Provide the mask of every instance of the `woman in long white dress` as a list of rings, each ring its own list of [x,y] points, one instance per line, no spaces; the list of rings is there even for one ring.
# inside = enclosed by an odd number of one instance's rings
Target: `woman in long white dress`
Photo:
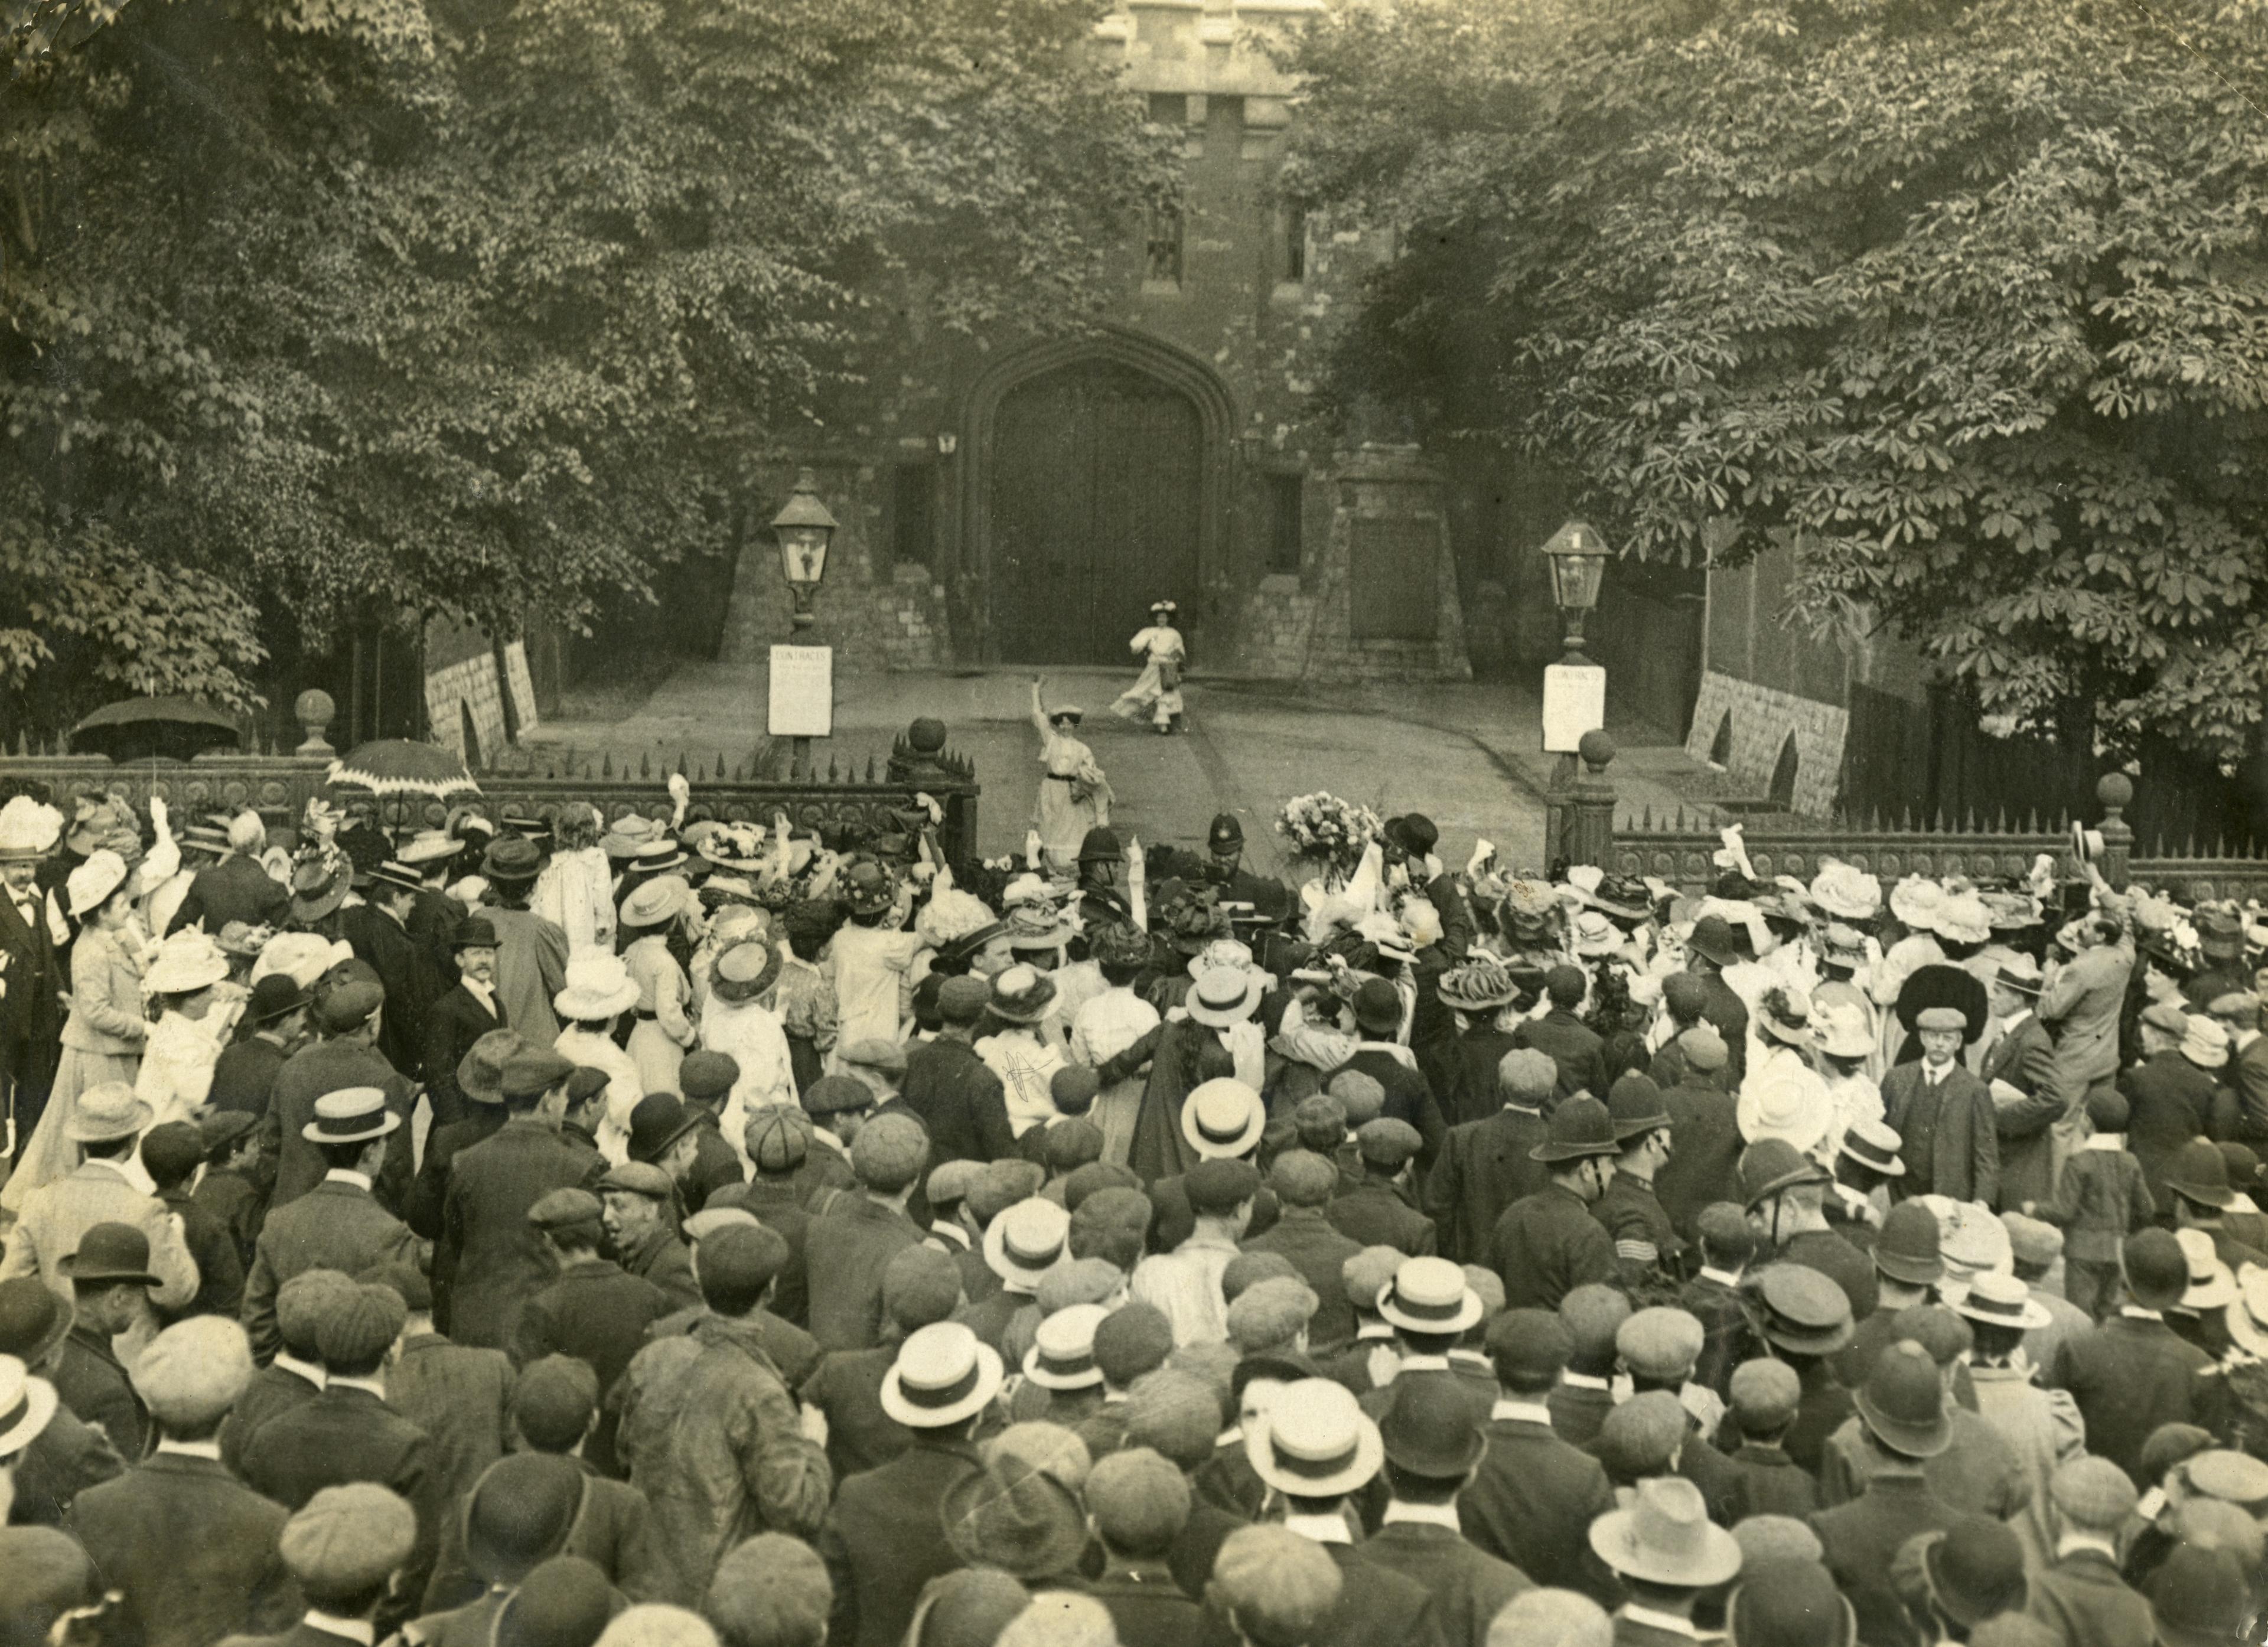
[[[143,977],[143,990],[150,1000],[162,1004],[162,1013],[148,1036],[135,1084],[136,1095],[151,1107],[154,1125],[194,1120],[207,1101],[217,1057],[229,1042],[247,996],[243,988],[230,982],[230,957],[201,929],[188,929],[167,938]]]
[[[77,1148],[64,1134],[82,1093],[99,1084],[135,1082],[148,1035],[141,981],[143,941],[136,903],[137,882],[121,855],[101,848],[72,871],[64,890],[70,915],[81,925],[71,952],[71,1006],[61,1037],[62,1053],[48,1101],[0,1196],[0,1205],[18,1212],[34,1190],[70,1173],[77,1164]]]
[[[1055,866],[1069,873],[1089,830],[1108,825],[1114,795],[1089,746],[1075,735],[1084,712],[1073,704],[1045,708],[1042,680],[1035,677],[1032,683],[1032,723],[1042,737],[1041,763],[1042,768],[1032,820],[1042,850]]]
[[[1186,642],[1174,625],[1178,606],[1171,600],[1154,601],[1150,609],[1152,623],[1131,639],[1129,650],[1145,662],[1137,681],[1112,704],[1113,712],[1128,720],[1150,719],[1160,736],[1187,728],[1179,677],[1187,658]]]

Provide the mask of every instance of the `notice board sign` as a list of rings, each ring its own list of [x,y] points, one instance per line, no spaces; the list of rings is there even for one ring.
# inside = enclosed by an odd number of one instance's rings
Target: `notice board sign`
[[[1543,714],[1545,753],[1575,754],[1585,732],[1603,728],[1605,717],[1606,669],[1597,665],[1554,665],[1545,669]]]
[[[826,646],[773,645],[770,650],[768,731],[772,737],[830,737],[832,718],[832,648]]]

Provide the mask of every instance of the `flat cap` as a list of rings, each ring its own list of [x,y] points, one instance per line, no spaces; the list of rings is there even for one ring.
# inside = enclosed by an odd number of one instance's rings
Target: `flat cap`
[[[901,1248],[884,1266],[881,1282],[882,1305],[886,1316],[909,1336],[919,1327],[948,1319],[962,1300],[961,1272],[951,1254],[920,1243]]]
[[[1558,1080],[1558,1065],[1549,1055],[1533,1048],[1519,1048],[1504,1055],[1497,1065],[1496,1080],[1499,1096],[1531,1108],[1551,1095]]]
[[[1327,1092],[1318,1092],[1302,1099],[1293,1110],[1293,1123],[1303,1147],[1311,1150],[1329,1150],[1346,1135],[1347,1114],[1344,1105]]]
[[[875,1117],[860,1129],[850,1146],[851,1167],[863,1186],[883,1194],[894,1194],[917,1180],[928,1158],[929,1140],[924,1126],[910,1114],[889,1114]]]
[[[1101,1083],[1098,1070],[1086,1064],[1070,1063],[1054,1072],[1049,1080],[1050,1097],[1059,1112],[1066,1115],[1080,1115],[1086,1114],[1100,1093]]]
[[[1037,1195],[1045,1181],[1045,1171],[1038,1163],[1019,1158],[1009,1158],[987,1164],[967,1198],[968,1207],[981,1224],[988,1224],[1008,1207]]]
[[[1249,1355],[1281,1347],[1307,1328],[1319,1305],[1318,1298],[1304,1281],[1294,1277],[1268,1277],[1247,1290],[1226,1309],[1226,1329],[1230,1342],[1243,1354]]]
[[[705,1298],[711,1290],[753,1295],[770,1283],[789,1261],[791,1250],[785,1239],[770,1227],[735,1225],[721,1231],[703,1244],[699,1257],[699,1274]]]
[[[874,1107],[879,1100],[872,1089],[856,1077],[829,1075],[812,1083],[801,1094],[801,1107],[812,1116],[821,1117],[839,1113],[859,1111]]]
[[[1257,1171],[1248,1163],[1233,1158],[1197,1161],[1184,1176],[1184,1186],[1193,1212],[1202,1215],[1225,1215],[1256,1196],[1261,1186]]]
[[[630,1606],[615,1616],[593,1647],[722,1647],[713,1627],[696,1612],[670,1604],[642,1603]],[[924,1647],[947,1647],[945,1642],[932,1636],[924,1639]],[[998,1578],[1021,1592],[1021,1587],[1004,1574],[981,1575]],[[973,1647],[988,1647],[990,1637]]]
[[[565,1086],[567,1107],[571,1113],[607,1094],[611,1085],[611,1077],[604,1070],[587,1065],[578,1065],[568,1077]]]
[[[1220,1284],[1224,1305],[1233,1305],[1246,1290],[1270,1278],[1297,1277],[1300,1272],[1287,1256],[1270,1249],[1256,1248],[1241,1252],[1228,1261],[1223,1269]]]
[[[1080,1305],[1102,1304],[1124,1289],[1128,1273],[1101,1257],[1086,1257],[1058,1263],[1040,1278],[1033,1295],[1043,1316]]]
[[[1337,1604],[1344,1583],[1339,1567],[1321,1546],[1276,1525],[1249,1525],[1233,1531],[1219,1548],[1207,1592],[1211,1607],[1227,1614],[1245,1638],[1258,1643],[1307,1643]]]
[[[1383,1107],[1385,1096],[1383,1084],[1364,1071],[1346,1069],[1331,1077],[1325,1091],[1338,1100],[1345,1112],[1347,1127],[1357,1129],[1377,1117]]]
[[[1783,1362],[1765,1357],[1744,1362],[1734,1369],[1728,1384],[1729,1404],[1744,1431],[1766,1432],[1776,1430],[1792,1422],[1800,1401],[1800,1380],[1793,1369]]]
[[[1182,1532],[1190,1514],[1191,1496],[1188,1481],[1178,1467],[1153,1449],[1138,1446],[1108,1455],[1094,1465],[1085,1487],[1085,1502],[1101,1535],[1116,1550],[1136,1555],[1162,1555]]]
[[[893,1077],[904,1075],[907,1065],[905,1048],[902,1043],[881,1037],[865,1036],[837,1048],[837,1061],[845,1066],[867,1069]]]
[[[353,1277],[335,1269],[316,1268],[302,1271],[284,1283],[277,1291],[276,1306],[278,1332],[287,1349],[304,1358],[315,1355],[318,1324],[336,1303],[349,1295],[357,1283]]]
[[[741,1205],[720,1204],[721,1195],[712,1196],[701,1210],[685,1218],[681,1224],[681,1232],[688,1245],[696,1245],[731,1226],[761,1227],[762,1221]],[[727,1190],[737,1187],[726,1186]]]
[[[1336,1163],[1323,1156],[1301,1148],[1279,1154],[1270,1170],[1269,1182],[1281,1202],[1291,1207],[1318,1207],[1329,1202],[1339,1185],[1339,1172]]]
[[[316,1327],[316,1349],[326,1364],[353,1367],[374,1365],[399,1335],[409,1316],[406,1304],[391,1288],[372,1284],[354,1283],[351,1290],[328,1301]]]
[[[1690,1312],[1679,1308],[1657,1306],[1637,1311],[1617,1327],[1615,1340],[1617,1356],[1633,1377],[1653,1382],[1667,1382],[1690,1372],[1700,1357],[1706,1335],[1701,1322]]]
[[[2160,1308],[2177,1300],[2189,1286],[2187,1259],[2175,1236],[2165,1229],[2149,1228],[2127,1237],[2122,1246],[2122,1258],[2128,1287],[2136,1303],[2146,1307]]]
[[[777,1104],[760,1107],[750,1114],[743,1128],[743,1143],[757,1172],[775,1175],[791,1173],[806,1160],[810,1142],[806,1121],[799,1111]]]
[[[1807,1522],[1789,1515],[1767,1513],[1745,1516],[1731,1530],[1742,1550],[1743,1570],[1750,1570],[1773,1561],[1820,1562],[1824,1547]]]
[[[500,1088],[506,1099],[536,1098],[572,1077],[576,1067],[571,1062],[547,1048],[525,1045],[505,1060],[500,1073]]]
[[[1092,1355],[1109,1387],[1128,1390],[1138,1379],[1163,1365],[1174,1348],[1171,1323],[1157,1306],[1139,1301],[1128,1303],[1104,1318],[1096,1327]]]
[[[656,1200],[667,1200],[674,1195],[674,1184],[666,1171],[647,1162],[626,1161],[609,1169],[599,1180],[598,1187],[602,1192],[612,1191],[634,1193]]]
[[[2247,1453],[2222,1447],[2201,1452],[2186,1461],[2183,1471],[2191,1487],[2199,1492],[2257,1513],[2268,1498],[2268,1464]]]
[[[1547,1386],[1566,1367],[1575,1348],[1572,1335],[1559,1313],[1534,1308],[1506,1310],[1489,1323],[1484,1342],[1501,1382],[1515,1387],[1532,1390]]]
[[[312,1015],[317,1026],[325,1034],[335,1036],[353,1031],[367,1021],[385,1003],[384,986],[366,967],[358,972],[347,971],[355,963],[342,963],[342,967],[319,984]]]
[[[1388,1171],[1397,1170],[1418,1152],[1424,1142],[1414,1126],[1397,1118],[1382,1117],[1366,1121],[1357,1131],[1357,1143],[1361,1158],[1367,1165]]]
[[[1702,977],[1690,972],[1679,971],[1663,978],[1663,996],[1665,1004],[1678,1018],[1690,1021],[1700,1014],[1707,997],[1706,986]]]
[[[159,1332],[133,1362],[132,1384],[153,1418],[168,1430],[202,1430],[229,1411],[253,1379],[254,1364],[247,1335],[236,1320],[204,1314],[189,1318]]]
[[[1356,1309],[1367,1312],[1375,1311],[1381,1293],[1392,1283],[1405,1256],[1394,1247],[1381,1245],[1369,1246],[1349,1257],[1342,1263],[1341,1275],[1347,1298]]]
[[[1577,1592],[1555,1588],[1535,1588],[1521,1592],[1505,1606],[1488,1627],[1483,1647],[1609,1647],[1614,1637],[1613,1621],[1598,1603]]]
[[[1713,1026],[1705,1023],[1680,1033],[1675,1042],[1690,1070],[1709,1074],[1725,1068],[1729,1061],[1729,1048]]]
[[[1572,1337],[1573,1358],[1603,1357],[1615,1352],[1616,1337],[1623,1324],[1633,1313],[1628,1298],[1618,1290],[1600,1283],[1587,1283],[1571,1290],[1562,1299],[1558,1312]]]
[[[688,1099],[705,1101],[724,1099],[741,1077],[738,1062],[728,1054],[705,1049],[697,1049],[686,1054],[679,1065],[678,1084],[681,1095]]]
[[[2058,1466],[2050,1482],[2050,1497],[2058,1511],[2079,1527],[2098,1532],[2117,1529],[2133,1511],[2139,1500],[2139,1492],[2124,1470],[2105,1458],[2088,1454]]]
[[[1612,1482],[1620,1486],[1667,1473],[1690,1430],[1688,1416],[1677,1397],[1663,1390],[1638,1393],[1610,1409],[1602,1420],[1595,1445],[1595,1452]]]
[[[375,1483],[357,1482],[321,1489],[284,1526],[277,1546],[284,1562],[312,1601],[358,1596],[382,1585],[409,1559],[417,1535],[416,1513],[402,1497]]]
[[[2064,1239],[2061,1231],[2051,1224],[2014,1211],[2001,1213],[2000,1218],[2009,1239],[2015,1263],[2042,1269],[2051,1265],[2063,1251]]]
[[[171,1186],[188,1177],[204,1158],[206,1152],[203,1138],[197,1126],[187,1121],[173,1121],[155,1127],[143,1136],[138,1147],[143,1164],[160,1186]]]
[[[246,1111],[225,1109],[213,1111],[200,1118],[196,1124],[207,1159],[215,1163],[224,1159],[246,1136],[253,1132],[259,1123],[259,1118]]]
[[[1042,1141],[1045,1164],[1051,1175],[1063,1179],[1088,1165],[1099,1163],[1106,1144],[1101,1129],[1083,1117],[1072,1116],[1057,1120],[1047,1126]]]
[[[968,1195],[982,1171],[983,1164],[963,1158],[956,1158],[939,1164],[930,1171],[924,1188],[925,1196],[933,1210],[940,1210],[957,1205]]]
[[[565,1452],[584,1437],[596,1412],[600,1395],[597,1375],[588,1363],[578,1358],[555,1353],[535,1360],[521,1371],[511,1391],[512,1420],[531,1445],[548,1452]]]
[[[1743,1210],[1736,1202],[1715,1202],[1704,1206],[1697,1218],[1696,1229],[1700,1240],[1714,1256],[1744,1261],[1755,1251],[1756,1237]]]
[[[767,1532],[736,1545],[718,1562],[708,1591],[704,1612],[731,1642],[746,1647],[818,1647],[825,1641],[834,1592],[826,1565],[810,1547],[794,1537]]]
[[[593,1562],[581,1556],[562,1554],[535,1566],[497,1614],[490,1647],[592,1647],[606,1628],[612,1615],[615,1596],[606,1573]]]
[[[1067,1210],[1076,1216],[1089,1197],[1108,1190],[1129,1191],[1140,1195],[1142,1180],[1131,1168],[1122,1164],[1090,1158],[1064,1174],[1060,1186]],[[1146,1227],[1146,1213],[1142,1223]]]
[[[1960,1008],[1947,1006],[1934,1006],[1923,1009],[1918,1013],[1915,1020],[1917,1028],[1923,1031],[1966,1031],[1967,1018]]]
[[[530,1224],[546,1231],[572,1229],[578,1226],[597,1227],[600,1223],[604,1207],[596,1195],[578,1187],[559,1187],[543,1194],[529,1208],[526,1217]]]
[[[1196,1374],[1167,1365],[1142,1375],[1128,1386],[1124,1410],[1127,1445],[1152,1447],[1186,1470],[1194,1468],[1212,1458],[1225,1420],[1222,1396],[1208,1381]]]
[[[1937,1367],[1944,1368],[1974,1348],[1974,1332],[1964,1319],[1942,1305],[1920,1305],[1900,1311],[1892,1320],[1893,1342],[1911,1341],[1921,1344]]]

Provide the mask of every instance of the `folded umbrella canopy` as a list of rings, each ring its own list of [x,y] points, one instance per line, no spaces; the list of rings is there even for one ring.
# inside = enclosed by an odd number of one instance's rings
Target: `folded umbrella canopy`
[[[241,732],[235,720],[222,711],[190,698],[177,696],[139,696],[105,705],[90,713],[72,728],[69,737],[73,753],[105,754],[120,762],[158,757],[186,761],[208,749],[237,747]]]
[[[363,788],[379,795],[421,795],[441,800],[460,793],[480,794],[479,788],[461,758],[440,746],[421,741],[391,739],[363,743],[333,762],[327,774],[329,783]]]

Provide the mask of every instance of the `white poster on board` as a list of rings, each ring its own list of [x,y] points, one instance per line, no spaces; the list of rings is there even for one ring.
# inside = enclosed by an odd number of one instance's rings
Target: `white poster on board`
[[[773,645],[770,650],[768,731],[772,737],[830,737],[832,718],[832,648],[825,646]]]
[[[1606,670],[1597,665],[1554,665],[1545,669],[1543,710],[1543,749],[1546,753],[1576,754],[1582,735],[1603,727],[1605,717]]]

